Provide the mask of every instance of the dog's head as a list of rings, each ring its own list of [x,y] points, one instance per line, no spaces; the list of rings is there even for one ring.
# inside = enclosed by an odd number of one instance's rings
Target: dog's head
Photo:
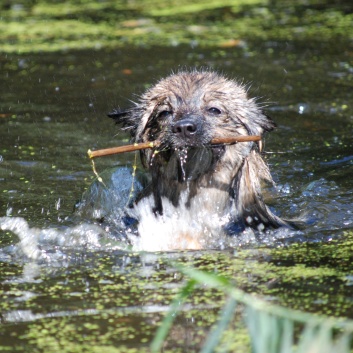
[[[160,141],[162,146],[158,149],[173,151],[188,148],[192,149],[209,146],[212,139],[232,137],[243,135],[261,135],[266,131],[274,129],[274,123],[261,110],[254,99],[248,98],[245,86],[210,71],[194,71],[185,71],[174,74],[160,81],[144,93],[134,107],[124,111],[115,110],[108,115],[129,130],[135,142]],[[149,166],[153,155],[151,151],[145,151],[142,156],[145,166]],[[170,158],[171,151],[165,157]]]
[[[245,86],[211,71],[198,71],[194,70],[176,73],[160,81],[144,93],[134,107],[124,111],[115,110],[109,116],[129,130],[135,142],[160,141],[158,150],[145,150],[141,153],[143,165],[151,171],[155,210],[162,214],[162,197],[166,197],[175,206],[179,204],[181,196],[187,190],[186,208],[190,206],[195,199],[195,208],[202,206],[210,211],[210,217],[214,214],[230,214],[232,219],[242,225],[278,227],[287,223],[276,216],[269,210],[263,201],[260,184],[262,180],[273,182],[268,167],[261,157],[259,145],[254,142],[243,142],[231,145],[210,145],[213,138],[228,138],[247,135],[260,135],[273,129],[275,125],[271,119],[265,115],[255,99],[248,97]]]

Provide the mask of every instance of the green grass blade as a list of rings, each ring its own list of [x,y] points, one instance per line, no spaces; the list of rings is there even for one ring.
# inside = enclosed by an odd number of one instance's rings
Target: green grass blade
[[[200,284],[220,290],[229,295],[229,299],[223,308],[218,322],[213,327],[210,335],[203,346],[201,353],[208,353],[213,352],[220,341],[222,334],[229,324],[238,303],[244,305],[246,310],[243,316],[246,322],[250,336],[253,353],[330,353],[334,352],[349,353],[352,342],[353,328],[353,321],[342,318],[335,318],[322,316],[296,310],[269,303],[265,300],[249,294],[235,287],[230,279],[217,274],[198,270],[191,267],[186,267],[179,264],[173,264],[176,268],[190,279],[173,301],[169,312],[163,320],[151,345],[152,353],[159,352],[175,318],[175,313],[193,290],[196,285]],[[294,343],[295,332],[299,325],[303,328],[299,336],[299,341]],[[338,330],[342,330],[340,335],[333,335]]]
[[[343,332],[337,339],[332,351],[333,352],[340,352],[347,353],[351,352],[350,347],[350,346],[352,339],[352,333],[350,332]]]
[[[293,351],[294,331],[294,323],[292,320],[285,318],[282,323],[283,327],[282,337],[281,340],[280,353],[290,353]]]
[[[237,301],[232,297],[230,297],[224,306],[220,315],[219,321],[215,324],[200,353],[212,353],[216,347],[219,343],[222,337],[222,334],[228,326],[230,321],[233,317],[237,306]]]
[[[187,267],[180,265],[176,264],[175,267],[181,272],[201,284],[204,284],[211,287],[221,289],[219,290],[229,289],[233,288],[233,287],[229,279],[221,275],[204,271],[201,271],[191,267]]]
[[[191,278],[182,288],[178,294],[174,299],[171,304],[170,309],[165,317],[161,323],[157,331],[151,344],[151,353],[159,353],[165,340],[176,317],[177,313],[184,302],[194,289],[197,282]]]

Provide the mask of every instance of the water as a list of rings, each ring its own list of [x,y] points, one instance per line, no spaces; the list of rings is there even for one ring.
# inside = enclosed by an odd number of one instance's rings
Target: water
[[[297,308],[303,299],[292,302],[284,293],[293,283],[305,293],[306,283],[302,277],[282,280],[282,263],[335,269],[340,273],[310,284],[317,297],[330,285],[336,288],[323,305],[309,305],[311,311],[325,313],[328,308],[336,308],[335,314],[352,317],[351,311],[333,304],[339,300],[349,303],[353,294],[349,283],[342,280],[353,270],[347,252],[343,261],[334,262],[326,252],[326,244],[337,244],[337,256],[351,245],[346,241],[347,232],[353,230],[353,151],[352,140],[353,126],[352,69],[351,48],[315,43],[305,47],[275,43],[253,43],[248,48],[213,50],[182,48],[76,52],[39,55],[1,55],[0,114],[0,196],[1,251],[0,290],[2,294],[0,343],[14,351],[33,351],[33,347],[54,349],[75,344],[64,335],[69,331],[77,342],[75,347],[124,346],[145,350],[163,313],[182,282],[182,277],[169,261],[180,261],[229,275],[243,288],[272,298],[282,304]],[[129,99],[177,67],[205,65],[251,83],[251,93],[268,103],[267,111],[279,127],[265,138],[266,157],[276,183],[275,189],[269,191],[269,202],[280,216],[290,218],[305,216],[307,225],[300,231],[281,230],[268,233],[260,239],[250,232],[244,234],[240,242],[235,238],[232,250],[181,253],[137,254],[129,252],[129,244],[119,241],[111,230],[72,216],[74,206],[95,177],[86,150],[116,146],[128,142],[128,137],[105,116],[112,108],[129,106]],[[186,344],[190,352],[196,350],[203,337],[196,327],[206,330],[215,319],[220,293],[213,293],[205,306],[200,306],[197,297],[192,303],[192,310],[182,313],[174,331],[171,347],[180,347],[180,338],[189,333],[192,337]],[[113,166],[133,165],[133,154],[100,158],[95,165],[99,173]],[[301,248],[323,254],[320,261],[295,255],[285,245],[304,242],[312,243]],[[276,279],[277,289],[267,287],[260,264],[266,266],[266,280]],[[276,256],[275,267],[269,267],[274,255],[267,252],[273,247],[283,249]],[[113,209],[115,198],[105,202],[106,208]],[[127,184],[125,201],[130,190]],[[92,210],[99,213],[107,210]]]

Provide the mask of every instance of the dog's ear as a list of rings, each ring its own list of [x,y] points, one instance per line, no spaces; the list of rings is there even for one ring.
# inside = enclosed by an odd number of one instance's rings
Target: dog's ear
[[[273,121],[271,117],[264,113],[263,114],[266,119],[264,123],[262,124],[262,128],[266,131],[268,132],[273,130],[277,128],[277,126],[275,122]]]
[[[107,114],[107,116],[111,118],[118,124],[123,124],[123,125],[127,122],[128,118],[131,114],[131,111],[127,110],[114,109],[113,111]]]
[[[118,109],[114,109],[112,112],[108,113],[108,117],[112,118],[116,123],[117,124],[121,124],[122,126],[125,130],[129,130],[132,137],[136,135],[137,126],[136,117],[133,109],[122,110]]]
[[[262,182],[273,183],[268,167],[259,154],[253,151],[248,157],[244,159],[243,163],[233,182],[233,191],[235,218],[236,222],[245,227],[249,226],[255,229],[262,230],[268,228],[278,228],[284,226],[291,227],[295,227],[294,223],[288,222],[276,216],[266,205],[263,199],[261,188]]]
[[[254,118],[248,121],[248,128],[252,134],[261,134],[265,132],[269,132],[273,130],[277,127],[274,121],[266,114],[262,111],[259,111],[259,113],[255,115],[254,114]]]

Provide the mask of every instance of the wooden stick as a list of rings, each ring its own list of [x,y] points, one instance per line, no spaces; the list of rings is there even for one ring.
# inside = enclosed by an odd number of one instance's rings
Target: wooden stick
[[[152,141],[154,142],[137,143],[130,145],[121,146],[93,151],[89,149],[87,153],[88,153],[89,158],[93,159],[93,158],[105,156],[127,152],[135,151],[143,149],[158,147],[161,143],[158,141]],[[211,140],[211,144],[230,144],[239,142],[260,141],[262,136],[255,135],[250,136],[240,136],[228,138],[215,138]]]
[[[156,141],[155,142],[135,143],[135,144],[116,147],[92,151],[89,149],[87,153],[90,158],[93,158],[105,156],[127,152],[135,151],[149,148],[158,147],[160,143]]]

